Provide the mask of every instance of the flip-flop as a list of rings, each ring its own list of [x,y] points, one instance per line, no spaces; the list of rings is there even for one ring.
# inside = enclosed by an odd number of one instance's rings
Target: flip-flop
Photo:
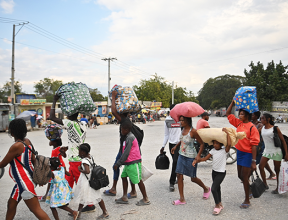
[[[99,216],[95,219],[97,220],[104,219],[109,219],[109,215],[105,216],[103,214]]]
[[[253,198],[253,194],[252,193],[249,195],[249,199],[252,199]]]
[[[250,207],[252,205],[250,204],[246,204],[242,203],[240,206],[241,209],[246,209]]]
[[[144,200],[142,199],[136,203],[137,206],[141,206],[150,205],[151,204],[150,201],[146,202],[142,201]]]
[[[280,193],[276,190],[271,191],[272,194],[278,194]]]
[[[108,190],[106,190],[102,193],[105,195],[110,196],[116,196],[116,194],[112,193]]]
[[[209,198],[211,191],[211,187],[209,187],[209,192],[207,193],[203,193],[203,199],[205,199],[205,200]]]
[[[214,208],[213,213],[213,215],[219,215],[222,209],[221,210],[221,206],[220,208]]]
[[[122,198],[118,198],[120,199],[115,199],[115,202],[118,204],[129,204],[129,202],[127,201],[123,201]]]
[[[185,205],[187,203],[185,202],[181,202],[180,200],[176,200],[171,203],[174,205]]]
[[[129,192],[127,195],[128,199],[137,198],[137,195],[131,196],[131,194]]]

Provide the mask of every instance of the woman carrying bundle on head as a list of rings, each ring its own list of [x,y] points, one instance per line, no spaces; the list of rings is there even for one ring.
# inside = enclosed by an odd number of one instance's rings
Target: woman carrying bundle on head
[[[177,163],[176,171],[178,183],[178,187],[180,196],[180,199],[173,201],[172,205],[182,205],[187,203],[184,197],[184,190],[183,175],[191,177],[191,181],[202,187],[204,192],[203,195],[203,199],[208,199],[212,188],[207,187],[196,175],[197,167],[196,163],[194,167],[192,164],[194,160],[201,160],[201,154],[204,148],[204,144],[202,140],[199,136],[196,129],[192,128],[192,119],[189,117],[180,116],[180,122],[183,129],[180,138],[180,142],[176,146],[171,149],[171,153],[174,154],[176,148],[180,145],[179,155]],[[194,142],[195,138],[200,144],[200,149],[198,155],[194,146]]]
[[[231,115],[232,108],[235,104],[233,99],[230,105],[227,110],[226,115],[229,121],[229,123],[235,127],[237,132],[245,132],[247,138],[238,141],[238,142],[235,146],[237,149],[237,165],[238,177],[243,183],[245,195],[245,200],[240,206],[240,208],[245,209],[251,206],[250,202],[250,198],[252,198],[252,195],[250,191],[249,178],[252,169],[253,171],[256,170],[256,158],[257,150],[256,148],[260,140],[260,136],[258,131],[251,121],[251,114],[247,111],[243,109],[239,109],[239,119],[232,114]]]

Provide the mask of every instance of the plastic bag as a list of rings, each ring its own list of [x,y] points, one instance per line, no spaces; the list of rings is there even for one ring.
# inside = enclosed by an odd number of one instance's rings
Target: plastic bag
[[[203,141],[204,142],[210,144],[208,145],[213,145],[213,142],[211,141],[215,140],[221,143],[225,146],[227,146],[227,135],[223,130],[222,132],[222,128],[203,128],[205,129],[201,129],[197,130],[198,135],[200,136]],[[231,140],[231,146],[235,146],[238,142],[239,139],[242,139],[246,137],[246,133],[244,132],[235,132],[237,131],[233,128],[226,128]]]
[[[141,166],[143,167],[141,167],[142,173],[141,171],[142,179],[143,182],[147,180],[147,179],[153,175],[153,173],[146,167],[142,164]]]
[[[170,111],[170,115],[177,123],[180,119],[180,116],[189,117],[195,117],[204,113],[204,109],[198,104],[194,102],[185,102],[183,103],[178,104]]]
[[[96,107],[92,99],[88,88],[85,84],[72,82],[72,83],[65,84],[60,87],[59,88],[56,93],[56,94],[60,96],[60,100],[61,108],[62,112],[67,115],[70,116],[78,112],[82,114],[88,115],[95,111]]]
[[[113,91],[117,91],[118,94],[117,94],[115,102],[116,106],[116,109],[118,113],[135,113],[141,110],[141,107],[137,97],[133,89],[129,87],[123,87],[119,85],[114,85],[114,86],[109,93],[109,97],[112,101],[112,93]]]
[[[288,162],[286,161],[282,161],[281,164],[279,175],[279,181],[278,190],[279,194],[282,194],[288,191]]]
[[[166,156],[166,152],[163,152],[163,154],[159,154],[156,159],[155,163],[156,169],[163,169],[161,170],[169,169],[170,162],[168,157]]]
[[[250,113],[253,113],[259,111],[257,98],[257,94],[256,87],[252,86],[244,86],[246,87],[241,87],[238,89],[237,90],[233,99],[234,99],[236,110],[242,109]]]

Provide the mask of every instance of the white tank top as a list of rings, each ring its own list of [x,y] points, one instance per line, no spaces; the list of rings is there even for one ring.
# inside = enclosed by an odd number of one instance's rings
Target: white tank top
[[[280,147],[275,147],[273,137],[274,136],[273,131],[274,127],[268,128],[270,129],[265,129],[265,127],[263,127],[261,131],[261,134],[265,145],[265,149],[264,150],[263,155],[268,154],[271,156],[278,154],[281,154],[282,152]]]

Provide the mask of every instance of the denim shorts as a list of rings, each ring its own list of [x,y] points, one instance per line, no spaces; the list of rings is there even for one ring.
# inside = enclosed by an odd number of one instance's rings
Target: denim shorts
[[[241,151],[237,149],[237,165],[243,166],[245,167],[249,167],[250,169],[252,162],[252,153],[249,153]]]
[[[197,163],[195,164],[195,168],[192,164],[195,158],[189,158],[182,155],[179,155],[177,163],[176,171],[174,171],[178,174],[180,174],[188,176],[192,178],[196,178],[197,167]]]

